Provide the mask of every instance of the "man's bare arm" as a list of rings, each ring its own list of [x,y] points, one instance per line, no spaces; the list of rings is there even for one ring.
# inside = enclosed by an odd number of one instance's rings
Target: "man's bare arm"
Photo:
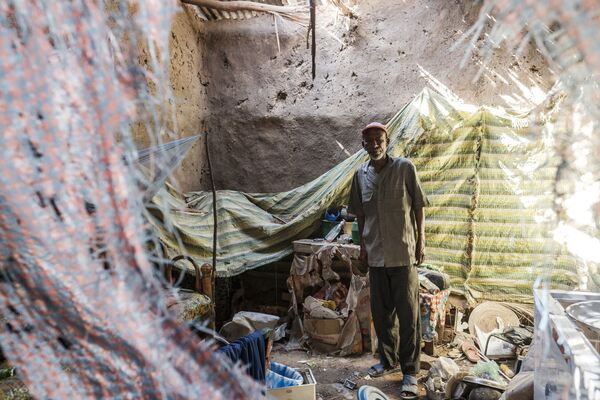
[[[364,267],[368,267],[368,256],[365,245],[363,237],[363,231],[365,222],[365,218],[364,215],[357,215],[357,219],[358,227],[360,242],[360,260],[363,266]]]
[[[415,217],[417,228],[417,239],[415,252],[416,260],[416,264],[419,265],[424,261],[425,255],[425,236],[424,213],[424,207],[419,207],[414,210]]]

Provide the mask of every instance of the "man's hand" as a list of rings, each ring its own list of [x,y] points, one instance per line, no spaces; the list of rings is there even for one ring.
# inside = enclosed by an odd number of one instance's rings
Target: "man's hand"
[[[425,248],[424,241],[420,238],[417,240],[415,252],[416,261],[416,265],[421,265],[425,258]]]
[[[363,268],[367,268],[367,270],[369,266],[368,263],[368,255],[366,249],[363,245],[361,245],[359,259]]]

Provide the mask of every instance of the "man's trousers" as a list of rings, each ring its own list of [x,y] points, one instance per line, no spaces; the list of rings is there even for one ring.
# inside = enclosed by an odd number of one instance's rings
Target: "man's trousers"
[[[399,363],[404,374],[416,375],[420,368],[420,340],[421,334],[419,304],[419,284],[416,266],[401,267],[370,267],[370,293],[372,317],[378,340],[378,349],[381,362],[386,369],[396,367]]]

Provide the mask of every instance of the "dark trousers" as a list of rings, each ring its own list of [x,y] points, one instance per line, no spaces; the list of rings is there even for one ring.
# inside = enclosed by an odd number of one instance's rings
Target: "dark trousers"
[[[372,317],[378,340],[378,350],[381,362],[385,368],[395,367],[399,363],[404,374],[416,375],[420,368],[420,339],[421,335],[419,305],[419,285],[416,267],[369,267],[370,281],[370,293]]]

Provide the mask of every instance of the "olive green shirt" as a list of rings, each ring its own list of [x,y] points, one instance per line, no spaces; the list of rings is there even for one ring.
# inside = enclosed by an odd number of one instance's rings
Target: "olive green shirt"
[[[365,219],[361,241],[367,250],[369,267],[383,267],[408,266],[416,263],[415,252],[417,233],[416,219],[413,210],[429,205],[429,201],[422,189],[414,166],[408,159],[389,157],[387,164],[377,174],[370,161],[360,165],[354,175],[350,194],[349,211]]]

